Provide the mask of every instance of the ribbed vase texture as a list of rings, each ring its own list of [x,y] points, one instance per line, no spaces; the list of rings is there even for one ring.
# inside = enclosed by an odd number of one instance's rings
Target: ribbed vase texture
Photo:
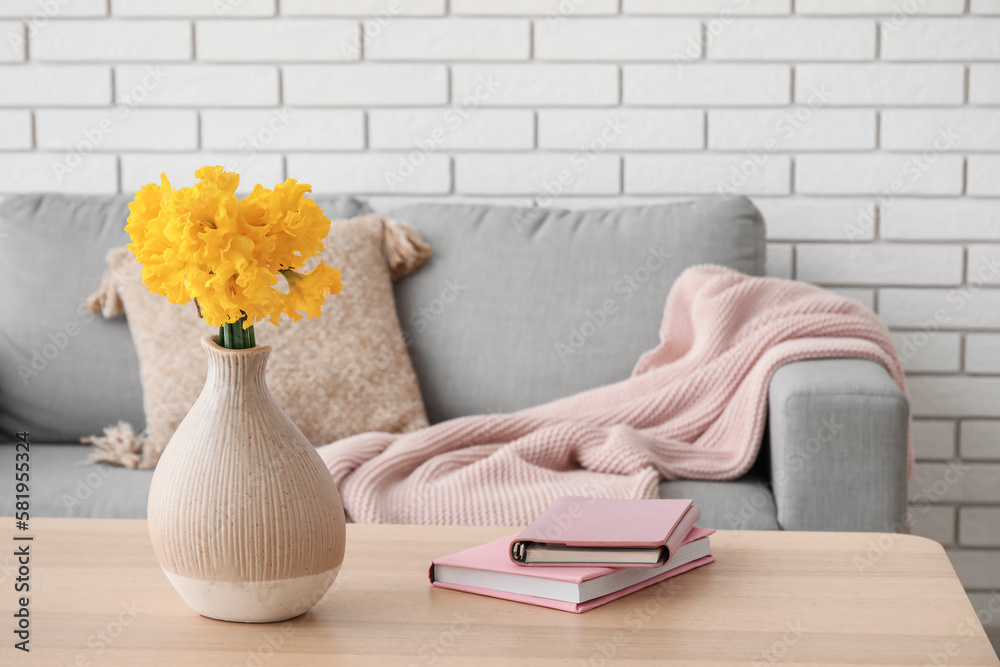
[[[201,341],[208,357],[208,375],[203,391],[170,440],[156,468],[149,495],[148,522],[152,544],[160,564],[175,589],[194,610],[207,617],[230,621],[265,622],[285,620],[306,612],[327,592],[340,569],[345,547],[345,519],[341,498],[325,464],[307,439],[275,403],[264,382],[269,346],[240,350],[224,349],[208,336]]]

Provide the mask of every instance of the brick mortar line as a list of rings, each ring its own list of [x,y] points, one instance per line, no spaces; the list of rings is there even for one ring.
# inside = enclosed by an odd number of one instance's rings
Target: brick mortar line
[[[319,19],[364,21],[378,18],[377,14],[291,13],[277,11],[273,14],[263,15],[240,15],[220,19],[211,15],[189,14],[165,14],[159,15],[119,13],[112,11],[106,14],[51,17],[51,20],[67,21],[124,20],[168,21],[188,18],[208,21],[235,20]],[[845,19],[860,20],[892,19],[897,15],[892,12],[853,13],[826,13],[793,11],[789,12],[738,15],[740,20],[755,21],[789,19],[820,21]],[[400,14],[399,19],[430,21],[446,21],[450,19],[515,20],[538,20],[547,18],[545,14],[527,13],[491,13],[447,11],[441,14]],[[573,21],[592,21],[626,19],[631,17],[662,18],[718,19],[718,12],[634,12],[620,11],[595,14],[584,14],[566,18]],[[996,14],[984,13],[971,13],[968,9],[961,12],[914,14],[909,17],[915,20],[937,21],[963,20],[969,23],[976,18],[997,18]],[[30,15],[3,16],[4,20],[30,20]]]
[[[358,58],[300,59],[285,61],[244,59],[224,60],[214,59],[168,58],[94,59],[30,58],[3,64],[7,65],[30,64],[50,64],[54,65],[130,63],[175,63],[285,65],[377,65],[382,64],[413,65],[462,66],[468,67],[487,66],[562,65],[584,67],[640,66],[677,67],[671,58],[642,59],[612,58],[597,60],[573,59],[544,59],[517,56],[509,58],[379,58]],[[688,65],[692,68],[716,64],[723,65],[737,65],[749,68],[765,65],[783,66],[790,68],[800,65],[858,66],[875,65],[951,66],[958,67],[985,64],[998,64],[1000,58],[963,58],[951,60],[937,59],[891,60],[870,58],[827,60],[789,57],[785,59],[728,59],[708,58],[692,60]]]
[[[683,111],[708,113],[742,111],[751,112],[776,112],[784,110],[793,110],[802,106],[793,103],[740,106],[718,104],[698,106],[691,104],[666,105],[662,104],[592,104],[582,103],[576,106],[561,105],[501,104],[480,106],[478,110],[495,111],[638,111]],[[449,103],[430,104],[424,103],[402,104],[351,104],[305,103],[300,102],[287,105],[291,109],[362,110],[414,110],[419,111],[446,110],[454,106]],[[1000,113],[1000,104],[972,106],[944,105],[919,107],[911,106],[859,105],[827,106],[823,109],[830,111],[911,111],[915,112],[980,111]],[[180,104],[144,104],[142,109],[155,110],[189,110],[212,109],[234,110],[253,109],[278,109],[274,103],[258,104],[234,104],[224,105],[207,103],[198,105]],[[0,110],[88,110],[113,109],[115,104],[98,104],[0,103]],[[978,149],[962,149],[945,152],[950,155],[965,152],[985,152]],[[892,149],[886,151],[895,153],[927,149],[926,148]],[[825,149],[796,149],[806,153],[821,152]],[[851,151],[863,151],[872,149],[844,149]],[[119,64],[115,67],[141,65]],[[1000,153],[1000,146],[994,152]]]
[[[528,157],[568,157],[586,150],[585,147],[538,150],[530,149],[491,149],[471,148],[434,151],[435,155],[454,155],[458,157],[493,156]],[[282,149],[260,150],[262,154],[298,153],[316,155],[363,154],[384,155],[406,154],[420,150],[415,146],[360,148],[345,146],[326,149],[301,147]],[[601,156],[636,157],[660,157],[665,158],[707,156],[733,156],[746,157],[746,153],[736,153],[728,151],[702,151],[695,149],[677,149],[669,151],[618,150],[602,152]],[[138,152],[161,153],[172,153],[189,151],[190,149],[168,149],[144,148],[138,143],[134,148],[93,150],[93,154],[106,154]],[[847,198],[877,197],[877,194],[861,193],[818,193],[807,191],[788,190],[790,197],[809,195],[818,197]],[[812,155],[844,156],[849,155],[861,156],[867,153],[843,151],[820,154],[786,153],[771,153],[777,157],[793,158]],[[962,192],[951,195],[899,195],[899,199],[907,200],[921,198],[978,199],[974,196],[966,197]],[[39,152],[56,152],[73,147],[67,146],[63,148],[50,148]],[[755,196],[774,196],[780,193],[760,193]],[[884,153],[888,155],[910,155],[910,153]],[[1000,157],[1000,152],[981,154]],[[220,150],[237,150],[239,146],[234,147]],[[981,198],[988,199],[997,197],[988,195]],[[17,152],[22,149],[9,149],[9,152]],[[790,172],[798,171],[790,168]]]

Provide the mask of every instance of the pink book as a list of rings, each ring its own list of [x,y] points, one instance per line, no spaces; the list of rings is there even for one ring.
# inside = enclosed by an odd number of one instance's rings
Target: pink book
[[[517,536],[510,536],[448,556],[436,559],[432,563],[429,575],[433,586],[577,613],[581,613],[676,575],[714,561],[710,554],[708,537],[715,531],[695,527],[675,551],[672,559],[655,569],[566,566],[562,567],[528,568],[513,563],[508,556],[510,546]]]
[[[685,539],[700,517],[700,512],[689,499],[606,499],[566,496],[557,499],[511,543],[510,559],[519,565],[534,566],[595,565],[613,567],[661,567]]]

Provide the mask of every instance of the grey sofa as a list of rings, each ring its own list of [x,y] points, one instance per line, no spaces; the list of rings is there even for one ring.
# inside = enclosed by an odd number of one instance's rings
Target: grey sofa
[[[757,209],[746,198],[716,198],[678,204],[572,211],[457,204],[416,204],[386,213],[416,228],[435,250],[426,267],[396,284],[397,309],[432,423],[467,414],[512,411],[627,377],[640,354],[655,345],[666,295],[677,276],[688,266],[711,262],[760,276],[765,264],[765,226]],[[118,419],[143,423],[137,361],[125,323],[86,318],[75,309],[101,278],[105,250],[126,241],[123,229],[129,197],[12,196],[0,203],[0,307],[11,321],[0,326],[0,469],[13,470],[13,431],[29,430],[32,441],[33,516],[144,517],[151,472],[86,465],[88,447],[74,442]],[[784,366],[771,378],[768,428],[757,464],[745,478],[729,482],[663,481],[661,497],[692,497],[702,510],[702,525],[718,528],[810,530],[901,530],[906,505],[907,401],[882,367],[862,359],[800,361]],[[342,197],[316,199],[333,220],[370,210],[363,201]],[[0,495],[0,516],[13,514],[13,494]],[[46,367],[25,378],[33,363]]]

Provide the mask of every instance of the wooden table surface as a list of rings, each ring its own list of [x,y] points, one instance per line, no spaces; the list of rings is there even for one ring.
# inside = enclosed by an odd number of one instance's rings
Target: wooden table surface
[[[8,555],[2,560],[0,606],[3,642],[0,665],[97,666],[263,667],[328,665],[423,666],[566,665],[811,665],[1000,665],[942,548],[929,540],[910,536],[844,533],[719,532],[711,538],[716,562],[580,615],[430,587],[426,574],[430,559],[515,532],[509,528],[348,525],[347,557],[335,586],[311,612],[287,622],[262,625],[231,624],[199,617],[177,596],[156,564],[143,520],[33,519],[31,525],[31,653],[13,650],[14,560]]]

